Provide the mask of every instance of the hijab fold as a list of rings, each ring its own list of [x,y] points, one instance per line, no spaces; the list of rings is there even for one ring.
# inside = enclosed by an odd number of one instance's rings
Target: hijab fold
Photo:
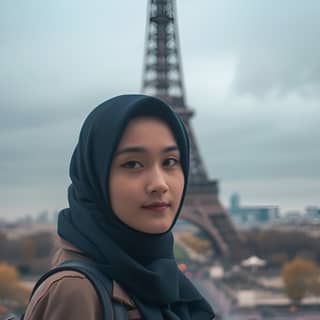
[[[134,301],[146,320],[206,320],[213,319],[214,314],[210,306],[193,285],[179,269],[174,258],[172,228],[178,217],[186,191],[189,169],[189,142],[185,127],[180,119],[172,109],[164,102],[156,98],[143,95],[123,95],[111,99],[103,103],[94,109],[86,119],[82,127],[78,143],[73,153],[70,165],[70,177],[72,182],[68,190],[69,207],[60,212],[58,222],[58,234],[63,238],[78,248],[94,261],[102,272],[112,279],[116,280],[128,293]],[[140,116],[150,116],[160,118],[171,128],[180,151],[181,164],[185,179],[185,185],[181,203],[175,219],[171,227],[167,232],[160,234],[150,234],[138,231],[130,227],[119,220],[112,210],[109,197],[108,182],[113,155],[124,131],[130,120]]]

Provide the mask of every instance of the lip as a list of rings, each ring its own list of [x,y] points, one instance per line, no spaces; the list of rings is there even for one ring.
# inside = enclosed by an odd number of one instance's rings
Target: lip
[[[151,210],[156,211],[160,211],[160,212],[165,210],[170,207],[170,204],[167,202],[152,202],[154,203],[147,204],[142,206],[142,208]]]

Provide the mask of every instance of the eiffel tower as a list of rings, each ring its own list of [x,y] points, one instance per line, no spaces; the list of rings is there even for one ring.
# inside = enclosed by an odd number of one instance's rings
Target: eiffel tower
[[[183,78],[179,42],[175,0],[149,0],[148,7],[148,17],[146,29],[146,41],[144,61],[144,69],[142,83],[142,90],[143,92],[160,98],[168,102],[184,120],[190,136],[191,144],[191,167],[189,187],[182,213],[181,218],[186,220],[198,226],[208,234],[212,242],[215,253],[224,258],[232,258],[235,251],[239,246],[240,238],[226,211],[221,204],[218,197],[218,180],[210,180],[204,166],[195,138],[190,122],[193,112],[186,104],[186,98]]]

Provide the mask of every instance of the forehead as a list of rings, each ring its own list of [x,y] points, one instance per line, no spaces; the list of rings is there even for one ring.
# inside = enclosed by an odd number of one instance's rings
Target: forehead
[[[156,144],[176,144],[176,140],[171,129],[166,122],[159,118],[149,117],[139,117],[131,120],[126,127],[121,138],[119,143],[119,147],[124,145],[131,144],[149,144],[147,143]]]

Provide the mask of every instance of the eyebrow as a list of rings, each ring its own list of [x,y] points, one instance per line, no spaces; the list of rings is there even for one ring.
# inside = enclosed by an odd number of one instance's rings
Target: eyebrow
[[[117,156],[121,154],[128,153],[146,153],[147,151],[147,149],[143,147],[137,146],[133,146],[131,147],[126,147],[117,151],[116,150],[115,156]],[[161,152],[164,153],[175,151],[179,151],[179,148],[175,145],[171,145],[173,146],[170,146],[163,148]]]

